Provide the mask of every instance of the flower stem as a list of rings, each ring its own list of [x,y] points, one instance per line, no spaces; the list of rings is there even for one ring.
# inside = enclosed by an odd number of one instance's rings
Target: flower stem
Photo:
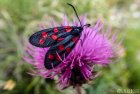
[[[75,88],[75,94],[86,94],[85,90],[80,86],[78,84]]]

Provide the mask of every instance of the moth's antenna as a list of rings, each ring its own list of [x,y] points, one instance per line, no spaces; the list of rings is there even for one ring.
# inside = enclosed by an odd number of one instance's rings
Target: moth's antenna
[[[75,8],[74,7],[74,6],[68,3],[66,3],[72,7],[79,21],[81,26],[82,26],[82,24],[79,18]]]

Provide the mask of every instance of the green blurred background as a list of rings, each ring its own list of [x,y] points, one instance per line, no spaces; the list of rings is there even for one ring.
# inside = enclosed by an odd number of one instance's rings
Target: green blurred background
[[[69,19],[72,19],[75,15],[70,7],[66,4],[67,2],[73,4],[77,10],[79,15],[83,15],[86,14],[88,19],[88,23],[95,23],[100,16],[104,17],[104,23],[108,23],[108,24],[112,25],[113,32],[117,32],[120,40],[123,40],[122,44],[119,49],[118,55],[121,59],[105,68],[101,69],[102,74],[97,78],[93,81],[91,85],[85,85],[84,87],[87,93],[88,94],[116,94],[118,89],[124,90],[125,89],[138,89],[140,94],[140,0],[72,0],[74,1],[66,0],[0,0],[0,94],[71,94],[73,91],[71,87],[62,91],[58,91],[55,87],[54,81],[49,81],[44,79],[40,77],[33,77],[26,73],[33,67],[26,62],[22,58],[23,55],[25,55],[24,46],[29,36],[35,31],[39,30],[38,24],[47,24],[51,22],[51,18],[53,18],[61,24],[64,14],[67,14]]]

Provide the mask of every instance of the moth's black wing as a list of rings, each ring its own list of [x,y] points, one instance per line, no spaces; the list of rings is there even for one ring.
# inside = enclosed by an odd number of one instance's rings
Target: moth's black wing
[[[78,42],[79,36],[69,35],[63,40],[62,40],[56,44],[50,47],[50,48],[47,52],[45,56],[44,64],[47,69],[51,69],[59,65],[64,59],[65,58],[66,58],[76,44],[77,40]]]
[[[32,45],[43,48],[46,47],[48,47],[56,44],[57,42],[55,41],[59,40],[62,40],[62,38],[65,38],[68,34],[69,36],[69,32],[66,31],[70,31],[74,28],[70,27],[65,27],[67,28],[61,27],[54,27],[56,28],[51,28],[42,30],[35,33],[29,38],[29,41]],[[61,36],[61,39],[60,38]]]

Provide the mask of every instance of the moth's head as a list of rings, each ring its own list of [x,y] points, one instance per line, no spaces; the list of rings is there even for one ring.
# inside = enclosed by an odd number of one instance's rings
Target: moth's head
[[[74,35],[78,35],[83,31],[83,27],[77,27],[75,26],[72,31],[71,34]]]
[[[77,27],[77,28],[80,32],[83,31],[83,27],[79,26],[81,27]]]
[[[78,34],[79,34],[83,31],[83,27],[86,26],[86,27],[90,27],[90,24],[85,24],[85,25],[77,27],[72,28],[74,29],[72,32],[73,35]]]

